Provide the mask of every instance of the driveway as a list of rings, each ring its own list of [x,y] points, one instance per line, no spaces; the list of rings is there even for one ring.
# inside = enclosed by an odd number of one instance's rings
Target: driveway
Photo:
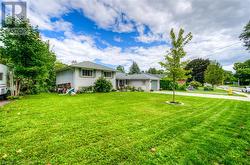
[[[1,107],[9,103],[9,101],[4,101],[0,100],[0,107]]]
[[[234,96],[216,95],[210,94],[204,94],[194,93],[180,92],[176,92],[176,95],[187,96],[201,97],[208,98],[213,98],[226,99],[233,100],[248,101],[250,102],[250,97],[246,97]],[[156,91],[152,93],[167,94],[172,94],[172,91]]]

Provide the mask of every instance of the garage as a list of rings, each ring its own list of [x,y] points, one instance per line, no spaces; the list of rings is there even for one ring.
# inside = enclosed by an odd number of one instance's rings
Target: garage
[[[157,91],[158,89],[158,81],[156,80],[151,80],[151,90]]]

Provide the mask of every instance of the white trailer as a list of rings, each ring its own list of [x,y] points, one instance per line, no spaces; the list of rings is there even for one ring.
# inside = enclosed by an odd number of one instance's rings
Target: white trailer
[[[0,64],[0,97],[4,97],[8,95],[9,93],[10,95],[10,91],[8,87],[8,67],[6,65]]]

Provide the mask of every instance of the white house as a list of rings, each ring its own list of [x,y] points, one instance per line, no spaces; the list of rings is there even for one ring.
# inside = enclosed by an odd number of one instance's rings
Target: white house
[[[132,86],[138,88],[140,88],[146,91],[155,90],[159,90],[160,86],[160,78],[156,76],[148,74],[139,74],[129,75],[122,73],[118,73],[113,69],[102,65],[87,61],[84,61],[84,62],[73,64],[69,66],[58,71],[57,70],[56,79],[56,85],[59,87],[74,88],[76,91],[83,87],[86,87],[93,86],[95,81],[100,77],[102,76],[111,81],[112,84],[114,89],[119,89],[120,87],[127,86]]]
[[[116,72],[114,69],[88,61],[84,61],[84,62],[73,64],[69,66],[58,71],[57,70],[56,79],[56,85],[59,86],[66,86],[69,88],[75,88],[73,89],[78,90],[82,87],[84,87],[93,86],[95,81],[100,77],[102,76],[111,81],[111,82],[114,88],[116,84],[115,78],[116,74]]]

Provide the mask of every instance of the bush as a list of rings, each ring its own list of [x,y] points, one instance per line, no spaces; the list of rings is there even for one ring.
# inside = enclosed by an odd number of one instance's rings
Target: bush
[[[170,80],[160,80],[160,88],[163,90],[172,90],[173,84]],[[178,84],[176,82],[175,87],[176,90],[178,88]]]
[[[182,84],[184,85],[178,85],[177,90],[186,91],[187,87],[186,84]]]
[[[190,85],[194,87],[192,88],[199,89],[197,88],[202,86],[202,84],[200,82],[196,81],[192,81],[191,80]]]
[[[88,86],[90,87],[81,87],[78,91],[78,93],[89,93],[93,92],[93,86]]]
[[[139,92],[144,92],[144,90],[140,87],[136,90]]]
[[[213,91],[214,90],[213,87],[205,86],[204,89],[204,91]]]
[[[105,77],[100,77],[99,80],[98,78],[94,84],[94,92],[110,92],[112,88],[112,83],[104,78]]]

